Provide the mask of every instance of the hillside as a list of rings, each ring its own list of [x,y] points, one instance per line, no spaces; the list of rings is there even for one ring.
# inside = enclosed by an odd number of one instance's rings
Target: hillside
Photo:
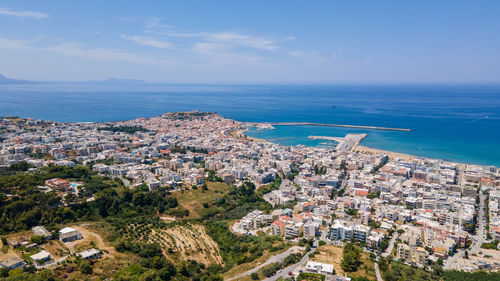
[[[36,82],[24,80],[16,79],[11,79],[4,76],[0,74],[0,85],[3,84],[31,84],[36,83]]]
[[[160,227],[149,224],[130,224],[127,229],[129,236],[134,237],[140,241],[144,241],[148,243],[158,243],[160,246],[164,255],[173,262],[177,263],[183,260],[193,260],[207,265],[212,264],[223,264],[218,246],[211,237],[207,235],[205,229],[202,225],[185,223],[183,224],[172,224],[165,227]]]

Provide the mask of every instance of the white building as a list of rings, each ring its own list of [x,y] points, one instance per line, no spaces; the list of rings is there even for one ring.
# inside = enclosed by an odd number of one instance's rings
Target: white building
[[[306,271],[315,273],[333,275],[334,273],[334,266],[331,264],[326,264],[317,262],[309,261],[308,262],[306,265]]]
[[[92,248],[78,253],[76,255],[81,257],[82,259],[89,260],[99,259],[101,256],[101,251],[100,251],[96,249]]]
[[[59,231],[59,237],[62,242],[70,242],[81,239],[83,238],[82,234],[77,230],[73,228],[67,227],[65,227]]]

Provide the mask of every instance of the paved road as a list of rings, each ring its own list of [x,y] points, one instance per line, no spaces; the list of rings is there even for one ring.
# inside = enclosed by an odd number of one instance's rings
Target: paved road
[[[395,231],[392,238],[391,239],[387,248],[386,247],[386,252],[382,253],[382,256],[385,257],[389,256],[392,252],[394,245],[395,241],[396,242],[400,235],[397,231]]]
[[[289,272],[293,272],[294,271],[305,264],[309,259],[309,254],[313,253],[313,252],[317,249],[313,248],[303,256],[303,257],[300,261],[285,268],[279,273],[275,274],[275,275],[268,278],[264,279],[264,281],[275,281],[283,277],[287,277]]]
[[[384,281],[381,275],[378,264],[376,261],[374,264],[377,280],[378,281]]]
[[[483,223],[485,202],[485,197],[483,193],[479,191],[480,202],[479,206],[479,210],[477,219],[477,223],[476,235],[473,236],[473,241],[471,245],[467,250],[471,254],[479,252],[481,245],[484,243],[485,239],[484,237],[486,234],[485,224]],[[465,251],[458,251],[454,256],[450,257],[445,261],[443,265],[443,269],[447,270],[456,269],[460,269],[457,261],[465,255]]]
[[[298,251],[296,250],[303,251],[305,247],[301,247],[295,246],[290,248],[284,252],[270,257],[266,262],[252,269],[241,274],[235,276],[226,280],[234,280],[251,274],[258,271],[259,270],[263,267],[275,262],[281,262],[283,261],[285,257],[289,256],[292,252],[293,251]]]
[[[132,189],[133,187],[130,182],[129,180],[122,176],[119,176],[121,177],[117,177],[121,179],[123,183],[128,189]]]

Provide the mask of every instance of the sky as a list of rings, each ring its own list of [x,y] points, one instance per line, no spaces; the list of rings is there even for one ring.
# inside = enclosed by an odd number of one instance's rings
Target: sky
[[[223,1],[201,0],[168,1],[88,0],[84,1],[0,0],[0,74],[13,78],[42,81],[76,81],[105,80],[110,78],[143,80],[162,83],[314,83],[500,83],[500,1],[424,0],[415,1],[357,0],[302,1],[282,0]]]

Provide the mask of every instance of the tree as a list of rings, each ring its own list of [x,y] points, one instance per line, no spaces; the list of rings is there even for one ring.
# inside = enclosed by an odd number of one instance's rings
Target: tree
[[[260,278],[258,273],[256,272],[252,273],[251,276],[252,280],[259,280],[259,278]]]
[[[32,237],[31,240],[32,243],[41,244],[46,240],[43,238],[45,237],[36,235]]]
[[[79,268],[80,271],[84,274],[91,274],[93,270],[92,271],[92,267],[89,261],[85,260],[83,261],[81,261]]]
[[[343,258],[341,262],[341,267],[344,271],[349,272],[356,272],[359,265],[359,258],[357,253],[352,251],[351,252],[347,252],[347,253],[343,255]]]
[[[0,277],[8,277],[9,273],[10,269],[9,271],[9,268],[5,267],[1,267],[3,268],[0,268]]]
[[[277,263],[273,263],[263,268],[262,272],[266,277],[270,277],[274,275],[275,274],[277,270],[279,270],[281,266],[280,263],[276,262]]]
[[[389,264],[386,258],[385,258],[381,256],[378,261],[379,269],[383,272],[387,271],[389,268]]]
[[[344,247],[343,254],[343,258],[341,262],[341,267],[344,271],[349,272],[356,272],[361,263],[360,260],[361,256],[360,249],[357,247],[351,242],[352,243],[347,243]]]

